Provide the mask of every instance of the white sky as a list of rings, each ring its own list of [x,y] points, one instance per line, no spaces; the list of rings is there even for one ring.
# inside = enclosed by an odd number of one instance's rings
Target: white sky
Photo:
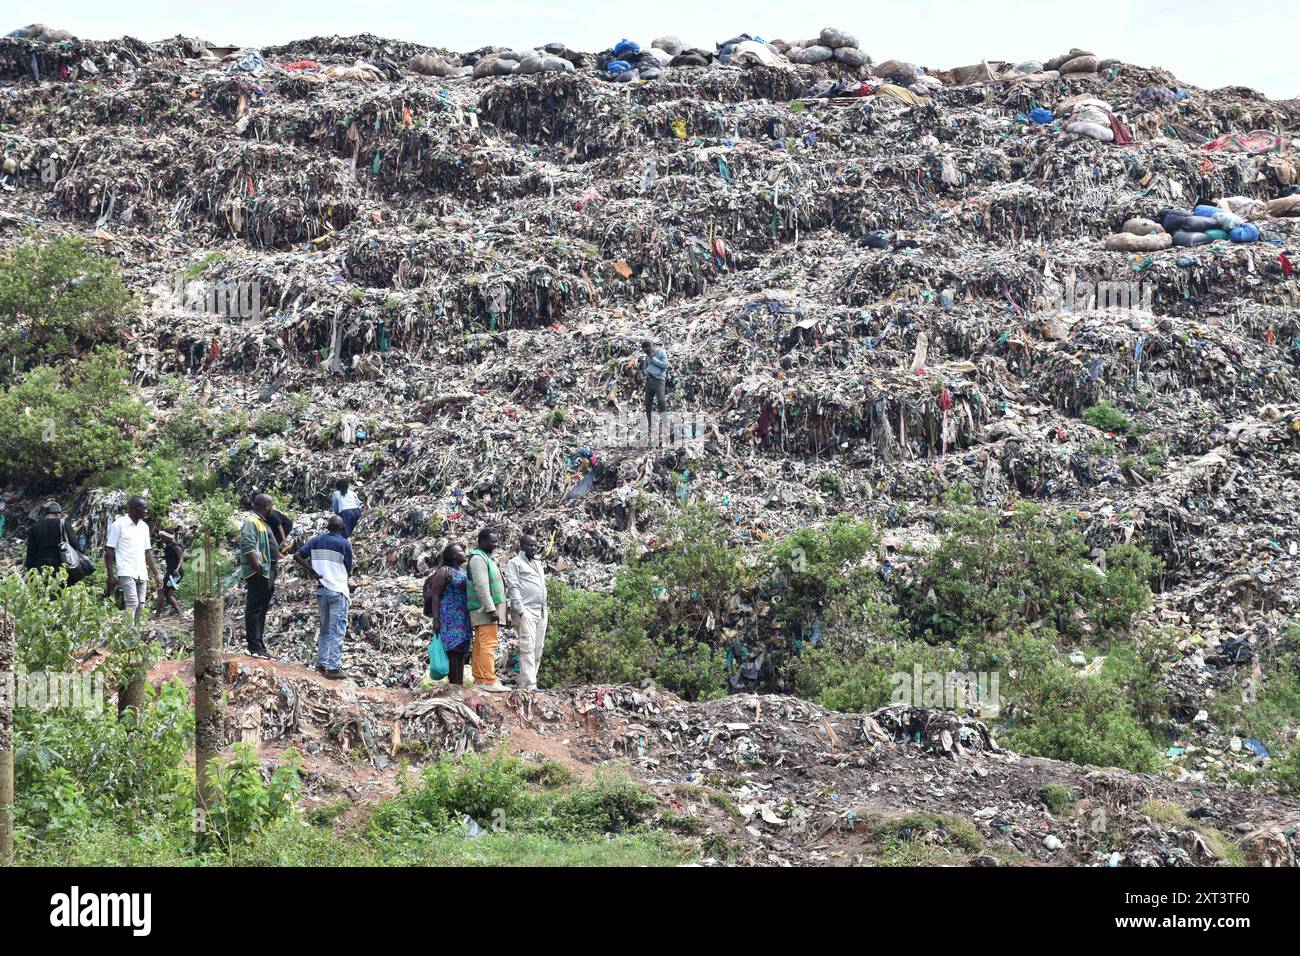
[[[808,38],[829,24],[851,31],[875,61],[898,57],[939,70],[984,59],[1045,59],[1076,46],[1138,65],[1166,67],[1185,82],[1201,87],[1250,86],[1275,98],[1300,97],[1300,3],[1295,0],[1039,0],[831,0],[816,5],[762,0],[652,0],[643,4],[549,0],[473,0],[469,3],[395,2],[344,0],[226,0],[222,2],[155,0],[6,0],[0,34],[35,21],[95,40],[131,35],[150,41],[182,33],[222,44],[254,46],[319,35],[369,33],[466,51],[489,43],[527,47],[555,40],[592,53],[609,47],[624,36],[646,45],[658,34],[673,33],[691,45],[707,47],[744,31],[770,39]]]

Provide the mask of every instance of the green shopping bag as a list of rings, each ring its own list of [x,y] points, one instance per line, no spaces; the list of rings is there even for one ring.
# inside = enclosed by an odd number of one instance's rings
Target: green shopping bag
[[[447,677],[450,667],[448,655],[438,633],[434,633],[428,648],[429,664],[429,675],[434,680],[439,680]]]

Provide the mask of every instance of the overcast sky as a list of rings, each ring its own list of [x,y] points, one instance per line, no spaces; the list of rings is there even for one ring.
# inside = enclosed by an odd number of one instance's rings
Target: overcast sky
[[[555,40],[589,52],[608,48],[624,35],[645,45],[664,32],[678,35],[689,44],[708,47],[743,31],[769,39],[805,39],[829,24],[850,30],[875,61],[899,57],[937,70],[987,59],[1047,59],[1074,46],[1131,63],[1168,68],[1185,82],[1202,87],[1247,85],[1276,98],[1300,97],[1300,3],[1295,0],[970,0],[828,0],[820,4],[739,0],[654,0],[641,4],[592,3],[573,0],[474,0],[464,3],[396,2],[346,0],[227,0],[220,2],[161,0],[6,0],[4,9],[13,24],[0,26],[0,33],[36,21],[95,40],[130,35],[151,41],[179,34],[201,37],[221,45],[262,45],[319,35],[370,33],[466,51],[487,44],[531,46]]]

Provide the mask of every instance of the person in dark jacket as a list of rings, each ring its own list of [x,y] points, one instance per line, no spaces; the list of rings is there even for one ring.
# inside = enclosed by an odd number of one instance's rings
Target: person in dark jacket
[[[24,565],[25,570],[48,567],[56,570],[64,565],[61,547],[64,535],[63,525],[64,515],[60,504],[55,501],[47,501],[42,507],[42,517],[36,521],[28,532],[26,554]]]

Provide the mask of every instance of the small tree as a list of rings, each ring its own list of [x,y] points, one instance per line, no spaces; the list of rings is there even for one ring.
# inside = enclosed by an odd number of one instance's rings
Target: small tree
[[[72,482],[88,474],[104,471],[126,463],[134,450],[136,435],[148,416],[115,351],[103,349],[62,372],[46,366],[34,369],[0,395],[0,472],[22,480]]]
[[[84,239],[67,237],[43,243],[31,239],[0,255],[0,354],[13,359],[18,371],[74,357],[93,347],[119,340],[121,319],[135,308],[134,298],[124,285],[117,260],[97,254]],[[11,369],[0,369],[0,378]]]

